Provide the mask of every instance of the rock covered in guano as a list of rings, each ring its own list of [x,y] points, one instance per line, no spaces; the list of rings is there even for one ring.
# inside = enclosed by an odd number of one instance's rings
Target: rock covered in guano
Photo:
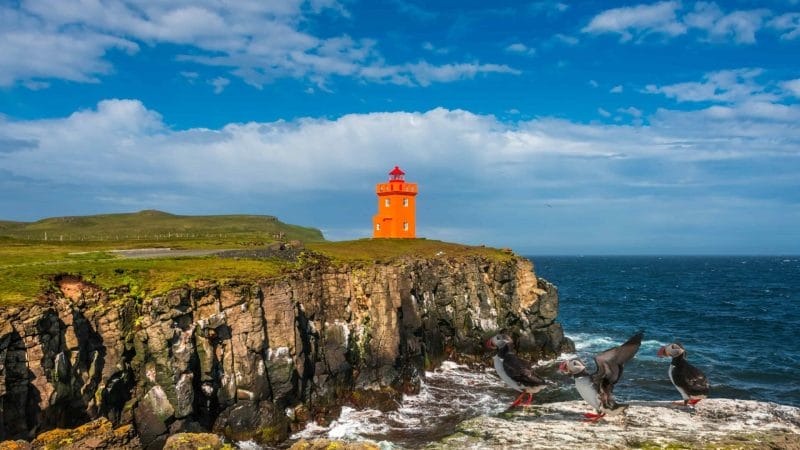
[[[431,450],[475,448],[498,449],[568,449],[671,448],[800,449],[800,408],[764,402],[724,399],[708,399],[700,402],[694,409],[674,405],[670,402],[643,402],[631,401],[622,412],[605,418],[597,423],[584,422],[582,414],[590,410],[583,401],[574,401],[535,405],[527,409],[492,417],[482,416],[461,423],[454,434],[427,448]]]

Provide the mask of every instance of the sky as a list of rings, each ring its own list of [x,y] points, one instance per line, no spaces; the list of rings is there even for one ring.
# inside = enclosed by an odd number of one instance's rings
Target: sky
[[[374,188],[398,164],[418,186],[417,233],[426,238],[512,248],[523,254],[800,254],[800,0],[613,2],[606,1],[236,0],[0,0],[0,219],[30,221],[48,217],[157,209],[179,214],[271,214],[286,222],[319,227],[329,240],[368,238],[377,206]]]

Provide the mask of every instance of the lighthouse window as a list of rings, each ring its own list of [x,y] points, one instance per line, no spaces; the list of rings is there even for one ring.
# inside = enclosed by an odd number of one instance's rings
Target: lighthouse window
[[[407,198],[404,198],[403,201],[403,205],[404,207],[408,207],[408,203],[409,203]]]
[[[376,224],[376,231],[380,231],[380,224]]]
[[[409,228],[408,223],[409,222],[404,222],[403,225],[403,229],[404,231],[408,231]]]
[[[385,202],[385,207],[389,207],[390,205],[390,199],[386,198],[388,199],[385,199],[384,204]]]

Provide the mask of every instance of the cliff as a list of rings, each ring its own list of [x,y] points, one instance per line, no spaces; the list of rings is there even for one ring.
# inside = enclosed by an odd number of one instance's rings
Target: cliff
[[[101,289],[70,275],[54,279],[52,291],[44,300],[27,307],[10,307],[0,310],[0,439],[30,439],[46,430],[79,426],[99,417],[107,417],[116,428],[132,423],[144,448],[162,448],[169,433],[215,431],[235,439],[252,439],[265,443],[278,443],[309,419],[324,421],[336,416],[342,403],[391,409],[401,392],[414,392],[425,369],[436,365],[444,359],[482,355],[485,337],[503,328],[517,338],[520,352],[532,356],[557,353],[570,346],[557,322],[558,300],[556,287],[534,275],[531,262],[514,256],[491,258],[479,254],[453,257],[404,257],[376,264],[332,264],[320,258],[302,268],[253,283],[215,280],[199,282],[150,298],[128,288]]]

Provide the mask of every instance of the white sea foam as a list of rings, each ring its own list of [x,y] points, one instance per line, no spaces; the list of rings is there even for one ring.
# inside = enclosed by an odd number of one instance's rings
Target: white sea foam
[[[445,361],[440,368],[426,373],[418,395],[404,395],[401,403],[397,410],[385,413],[372,409],[358,410],[345,406],[339,418],[325,428],[313,423],[291,437],[297,439],[329,438],[333,439],[356,440],[367,439],[381,441],[381,448],[391,448],[386,439],[402,445],[440,429],[442,424],[483,414],[495,414],[503,411],[516,394],[506,388],[492,370],[478,371],[451,361]]]

